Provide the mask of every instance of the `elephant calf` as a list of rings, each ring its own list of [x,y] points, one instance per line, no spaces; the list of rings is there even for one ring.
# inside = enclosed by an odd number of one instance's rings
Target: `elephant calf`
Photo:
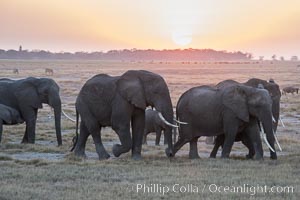
[[[10,107],[6,106],[2,104],[0,104],[0,141],[1,143],[2,135],[2,126],[5,125],[12,125],[17,124],[25,122],[24,121],[21,117],[19,112],[16,110]]]
[[[166,121],[162,118],[160,116],[158,111],[150,109],[147,109],[145,112],[145,126],[143,138],[143,144],[146,144],[147,140],[147,135],[150,133],[155,132],[156,134],[156,136],[155,145],[159,145],[162,131],[166,131],[165,130],[168,126],[173,127],[174,143],[176,139],[176,134],[177,130],[174,126]],[[165,139],[164,144],[168,144],[167,143]]]

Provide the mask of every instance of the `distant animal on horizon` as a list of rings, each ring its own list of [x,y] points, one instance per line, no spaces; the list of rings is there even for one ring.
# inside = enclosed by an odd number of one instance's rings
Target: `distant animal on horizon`
[[[283,88],[282,93],[284,95],[288,94],[286,93],[291,93],[292,94],[297,93],[298,95],[299,88],[294,87],[291,86]]]
[[[19,74],[19,72],[18,68],[14,68],[13,70],[13,74]]]
[[[46,68],[45,70],[45,74],[48,75],[53,75],[54,73],[53,69],[49,68]]]

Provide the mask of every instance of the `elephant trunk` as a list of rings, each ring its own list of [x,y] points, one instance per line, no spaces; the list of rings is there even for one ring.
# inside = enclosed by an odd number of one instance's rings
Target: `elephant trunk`
[[[154,106],[157,111],[161,113],[162,116],[168,123],[173,124],[173,110],[171,101],[170,97],[169,97],[167,102],[162,102],[160,101],[156,103],[154,103]],[[172,140],[172,131],[173,127],[169,125],[167,125],[165,130],[164,133],[165,140],[168,146],[168,147],[166,150],[166,154],[168,157],[172,157],[174,156],[174,152]]]
[[[261,121],[263,125],[263,128],[266,134],[267,140],[271,147],[275,152],[273,152],[270,148],[271,159],[277,159],[277,155],[275,149],[275,138],[273,128],[272,115],[270,114],[271,115],[266,117],[266,116],[261,118]]]
[[[61,105],[61,101],[59,96],[58,94],[56,95],[48,95],[50,96],[49,101],[49,105],[54,109],[55,123],[56,134],[58,145],[58,146],[62,145],[61,127],[61,112],[62,114]]]
[[[276,121],[273,125],[274,132],[278,131],[277,130],[278,122],[279,122],[280,110],[280,97],[276,97],[276,99],[274,98],[272,98],[272,113]]]

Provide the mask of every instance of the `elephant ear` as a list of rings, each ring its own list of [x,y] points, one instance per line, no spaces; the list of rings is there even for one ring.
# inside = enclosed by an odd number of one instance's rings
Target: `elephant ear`
[[[11,124],[12,123],[11,112],[10,112],[8,107],[4,105],[0,104],[0,119],[7,123],[7,124]]]
[[[39,79],[34,78],[27,78],[17,87],[15,92],[14,93],[18,101],[19,105],[32,106],[30,107],[37,108],[42,108],[42,103],[38,94],[37,88]]]
[[[246,122],[249,122],[249,113],[247,103],[247,98],[245,93],[241,86],[232,86],[234,87],[227,88],[227,89],[223,94],[222,103],[228,108],[240,119]]]
[[[117,82],[117,86],[119,94],[129,102],[139,108],[144,109],[146,108],[146,98],[144,92],[144,88],[142,84],[142,82],[139,78],[137,73],[132,73],[129,71],[122,75]]]

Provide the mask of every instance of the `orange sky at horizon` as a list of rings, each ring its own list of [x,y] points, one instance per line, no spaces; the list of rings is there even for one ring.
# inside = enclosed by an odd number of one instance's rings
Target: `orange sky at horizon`
[[[232,51],[240,50],[253,53],[255,56],[264,55],[269,57],[274,54],[288,58],[293,55],[300,55],[300,0],[289,0],[275,2],[271,0],[246,0],[242,1],[230,0],[213,0],[209,1],[199,0],[142,0],[108,0],[46,0],[42,1],[36,0],[0,0],[0,49],[17,49],[20,44],[25,49],[43,49],[53,51],[106,51],[112,49],[136,48],[143,49],[207,48]]]

